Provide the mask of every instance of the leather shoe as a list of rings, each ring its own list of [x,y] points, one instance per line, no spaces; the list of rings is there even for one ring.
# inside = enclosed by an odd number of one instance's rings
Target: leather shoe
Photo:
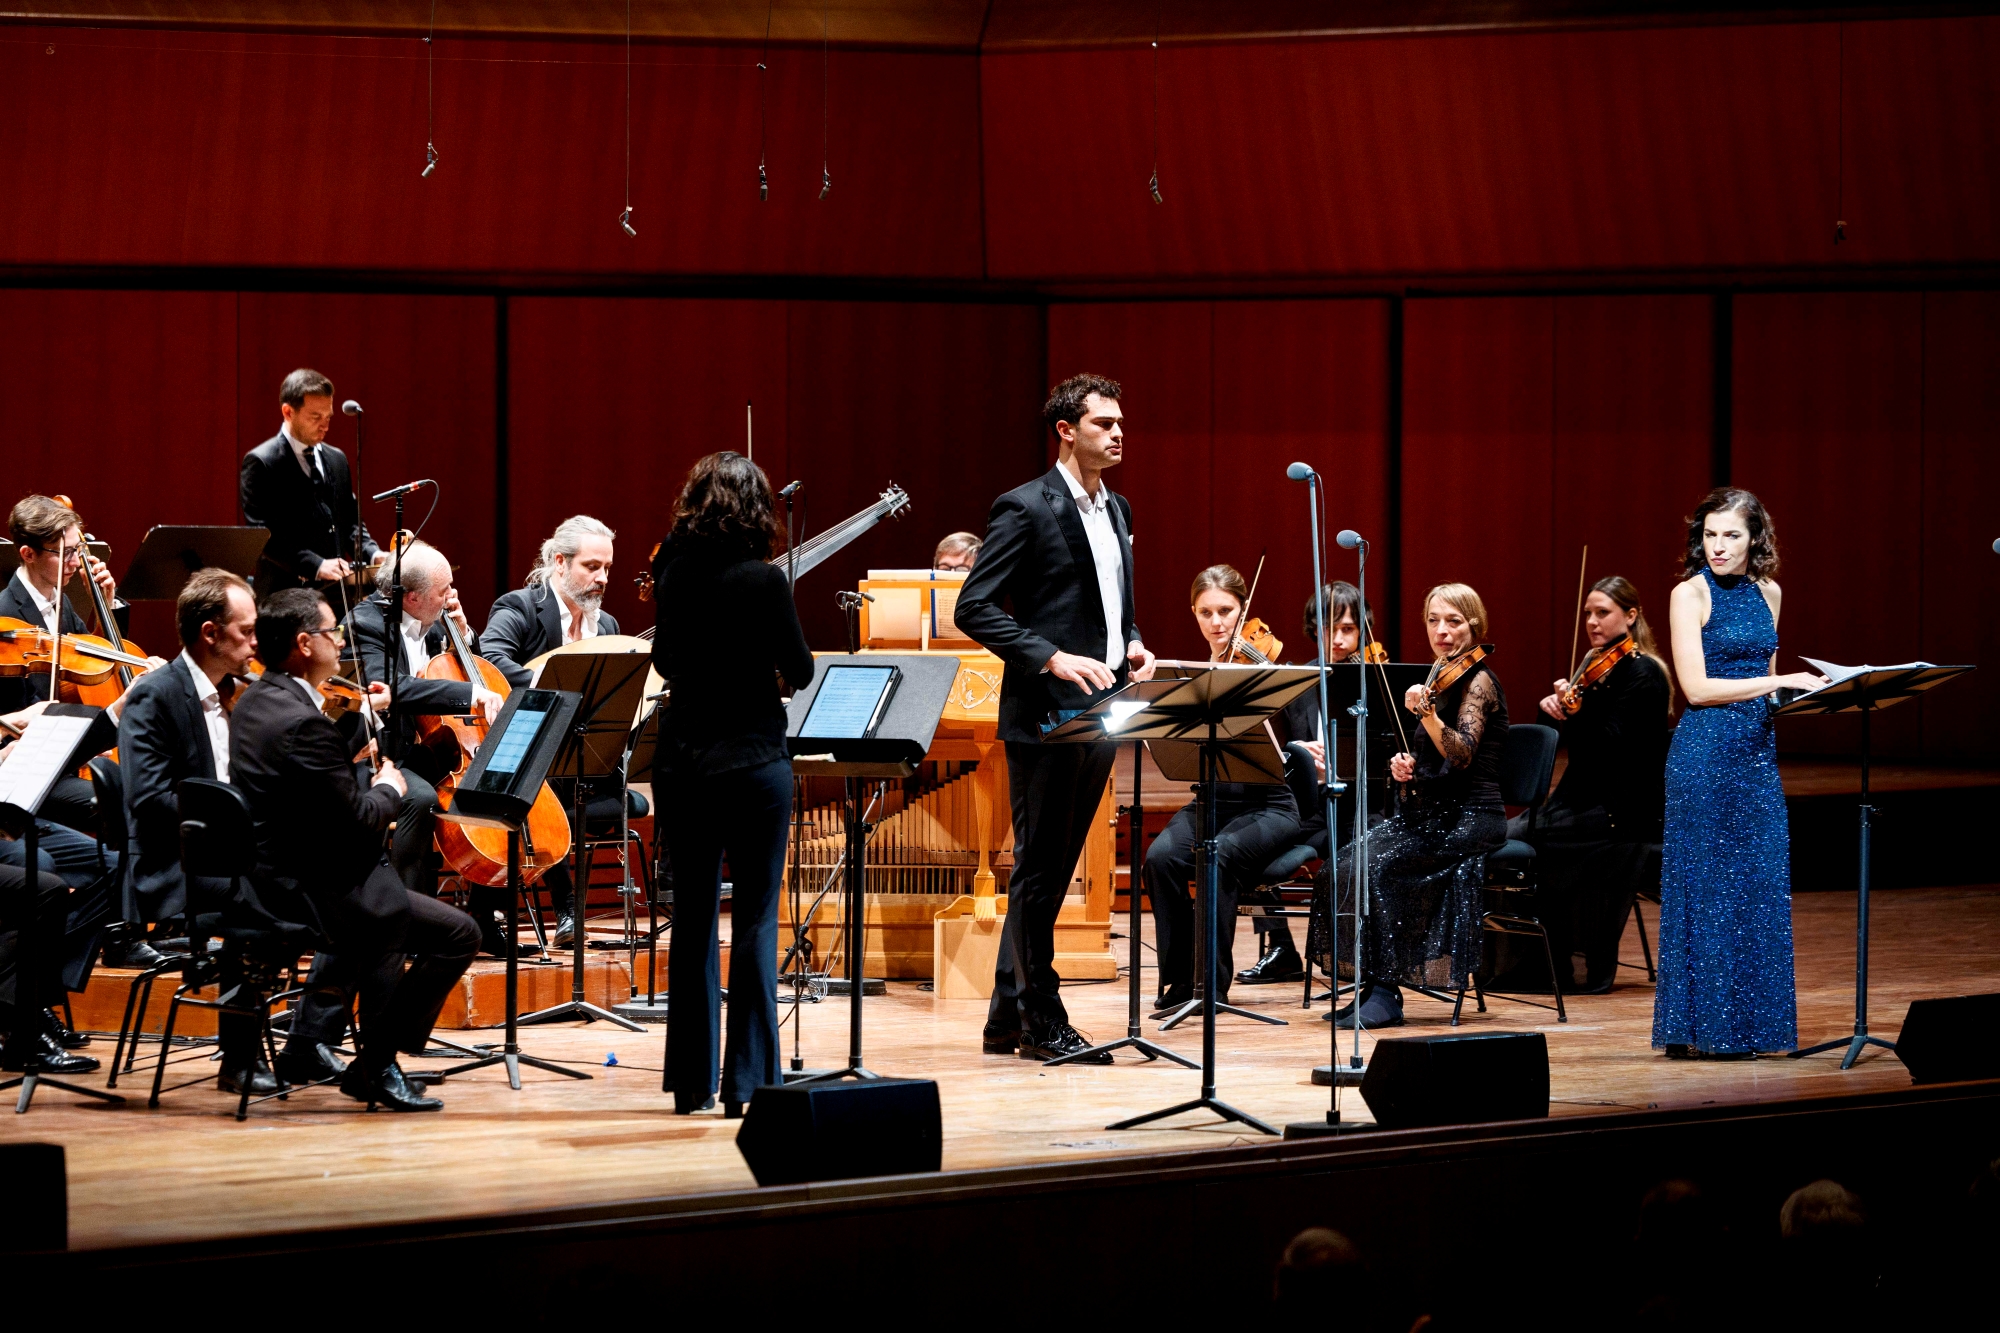
[[[43,1013],[47,1026],[64,1050],[76,1050],[91,1043],[92,1037],[73,1030],[66,1026],[53,1008],[44,1008]]]
[[[1009,1055],[1015,1053],[1021,1042],[1022,1033],[1018,1030],[1004,1030],[988,1025],[982,1032],[982,1049],[985,1054]]]
[[[107,968],[149,970],[167,961],[169,957],[155,949],[144,939],[136,936],[127,940],[108,942],[103,949],[103,963]]]
[[[289,1043],[278,1055],[274,1071],[288,1084],[301,1086],[339,1079],[349,1067],[324,1043]]]
[[[1153,1007],[1156,1013],[1181,1007],[1194,999],[1194,990],[1191,983],[1174,983],[1158,993]]]
[[[555,932],[551,940],[552,947],[558,949],[570,948],[574,944],[576,929],[574,916],[564,915],[559,918]]]
[[[497,926],[483,931],[479,952],[483,955],[501,958],[506,957],[506,936]],[[517,957],[524,959],[538,956],[542,953],[541,947],[531,941],[517,943]]]
[[[218,1087],[221,1092],[240,1096],[246,1093],[252,1097],[260,1097],[278,1093],[282,1088],[277,1077],[261,1058],[249,1067],[234,1070],[225,1068],[218,1074]]]
[[[1253,966],[1236,973],[1237,983],[1255,985],[1299,982],[1303,980],[1305,973],[1302,959],[1290,941],[1273,945]]]
[[[100,1063],[96,1058],[66,1052],[52,1033],[42,1030],[26,1036],[16,1035],[0,1053],[0,1069],[8,1072],[35,1073],[54,1075],[78,1075],[99,1071]]]
[[[1019,1056],[1024,1059],[1047,1061],[1085,1050],[1092,1044],[1068,1024],[1057,1024],[1038,1032],[1024,1029],[1020,1036]],[[1108,1065],[1113,1063],[1112,1053],[1105,1050],[1070,1063]]]
[[[357,1061],[341,1077],[339,1085],[341,1091],[350,1098],[367,1103],[371,1110],[378,1105],[393,1111],[409,1112],[442,1110],[444,1103],[439,1099],[420,1095],[410,1086],[398,1065],[393,1062],[379,1073],[372,1075]]]

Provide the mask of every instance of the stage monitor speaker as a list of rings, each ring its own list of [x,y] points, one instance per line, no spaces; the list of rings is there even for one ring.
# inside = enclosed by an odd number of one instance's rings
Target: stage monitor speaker
[[[0,1144],[0,1254],[36,1251],[61,1251],[67,1249],[67,1216],[65,1151],[61,1144],[29,1143]]]
[[[2000,993],[1916,1000],[1911,1004],[1896,1041],[1896,1052],[1910,1072],[1914,1082],[1923,1083],[2000,1078]]]
[[[879,1079],[766,1086],[755,1090],[736,1141],[759,1186],[766,1186],[940,1171],[941,1167],[941,1114],[937,1083],[931,1080]]]
[[[1542,1033],[1495,1032],[1491,1033],[1382,1039],[1376,1044],[1361,1083],[1361,1094],[1381,1129],[1398,1129],[1546,1117],[1549,1103],[1549,1067],[1546,1041]]]

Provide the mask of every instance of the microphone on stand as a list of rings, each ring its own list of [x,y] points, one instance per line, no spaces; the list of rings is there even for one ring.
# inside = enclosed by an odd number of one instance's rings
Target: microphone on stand
[[[794,480],[781,489],[778,493],[778,499],[789,499],[802,491],[803,484],[802,480]]]
[[[2000,554],[2000,538],[1996,538],[1993,544],[1993,549],[1996,554]]]
[[[432,479],[423,479],[402,485],[372,496],[372,502],[378,502],[406,495],[425,486],[435,486],[436,482]]]
[[[356,400],[351,399],[343,401],[341,408],[343,414],[353,417],[359,417],[363,415],[363,408]]]
[[[1294,462],[1287,467],[1286,475],[1289,480],[1296,481],[1306,481],[1312,479],[1316,475],[1313,469],[1307,464],[1303,462]]]
[[[1351,550],[1360,549],[1366,545],[1365,539],[1357,532],[1351,529],[1343,529],[1336,535],[1336,542],[1341,548]]]

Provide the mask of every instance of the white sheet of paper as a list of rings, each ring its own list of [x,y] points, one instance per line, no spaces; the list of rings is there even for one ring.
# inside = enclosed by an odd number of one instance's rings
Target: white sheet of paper
[[[1852,666],[1842,666],[1802,656],[1802,659],[1828,678],[1832,685],[1856,676],[1878,670],[1914,670],[1931,668],[1934,664],[1927,662],[1917,662],[1879,666],[1870,665]]]
[[[7,763],[0,765],[0,803],[12,804],[24,810],[33,811],[58,777],[95,718],[43,714],[28,727],[23,737],[10,747]]]

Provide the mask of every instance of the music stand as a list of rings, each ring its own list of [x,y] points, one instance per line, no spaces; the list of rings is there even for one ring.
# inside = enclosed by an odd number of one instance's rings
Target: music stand
[[[573,919],[571,999],[522,1017],[523,1024],[578,1018],[588,1021],[602,1019],[630,1031],[643,1032],[644,1026],[587,1001],[584,978],[589,865],[585,792],[587,780],[623,773],[625,754],[642,697],[650,653],[621,649],[607,652],[575,651],[548,656],[536,680],[536,688],[581,694],[582,698],[561,753],[549,769],[549,776],[572,779]]]
[[[1043,741],[1080,743],[1105,740],[1200,741],[1202,762],[1197,859],[1199,914],[1207,930],[1202,960],[1203,1057],[1201,1094],[1195,1099],[1115,1123],[1107,1129],[1122,1130],[1194,1110],[1206,1110],[1275,1137],[1278,1130],[1216,1098],[1215,1049],[1216,984],[1217,810],[1216,784],[1224,763],[1224,743],[1260,729],[1269,717],[1318,682],[1318,671],[1301,667],[1217,665],[1190,673],[1185,679],[1134,684],[1050,731]]]
[[[118,586],[119,595],[128,601],[151,600],[175,600],[191,574],[205,567],[220,568],[249,579],[255,575],[259,558],[270,538],[267,527],[211,526],[155,526],[147,532]]]
[[[1850,1069],[1868,1044],[1895,1052],[1895,1043],[1869,1034],[1867,1026],[1871,832],[1872,810],[1870,803],[1871,719],[1874,712],[1904,701],[1975,669],[1971,666],[1934,666],[1924,662],[1884,668],[1863,668],[1817,689],[1793,695],[1773,711],[1774,717],[1860,711],[1862,731],[1859,810],[1859,856],[1856,947],[1855,1020],[1853,1035],[1790,1051],[1789,1058],[1800,1058],[1843,1047],[1847,1050],[1839,1068]]]
[[[786,1081],[799,1084],[854,1078],[866,1081],[880,1077],[863,1064],[862,1003],[866,989],[864,968],[865,850],[871,827],[865,820],[860,796],[863,778],[905,778],[913,774],[929,749],[961,664],[951,655],[826,655],[816,659],[813,683],[793,696],[789,706],[787,743],[796,775],[839,777],[844,780],[845,900],[850,1011],[848,1064],[843,1068]],[[894,668],[901,674],[878,721],[864,734],[834,738],[800,735],[832,668]]]
[[[44,1006],[39,984],[41,950],[55,947],[56,942],[41,939],[34,899],[39,886],[39,836],[35,816],[55,782],[116,743],[116,728],[103,708],[51,703],[15,744],[15,752],[0,770],[0,809],[24,820],[25,865],[24,897],[29,909],[18,933],[16,967],[16,1022],[26,1024]],[[26,1113],[39,1086],[112,1103],[125,1102],[122,1095],[74,1085],[31,1070],[0,1082],[0,1091],[20,1087],[15,1113]]]
[[[520,1091],[520,1064],[577,1079],[590,1079],[595,1076],[522,1052],[518,1040],[518,996],[519,958],[517,917],[522,891],[521,856],[522,831],[535,796],[542,786],[565,727],[565,713],[581,705],[580,697],[569,693],[548,701],[555,716],[550,738],[522,754],[511,785],[518,794],[511,801],[506,794],[494,798],[479,790],[490,759],[506,747],[505,736],[526,699],[540,690],[513,691],[466,772],[454,808],[439,810],[438,817],[461,824],[503,828],[508,834],[507,867],[504,1040],[500,1048],[468,1062],[437,1071],[431,1077],[439,1080],[497,1065],[505,1066],[511,1090]]]

